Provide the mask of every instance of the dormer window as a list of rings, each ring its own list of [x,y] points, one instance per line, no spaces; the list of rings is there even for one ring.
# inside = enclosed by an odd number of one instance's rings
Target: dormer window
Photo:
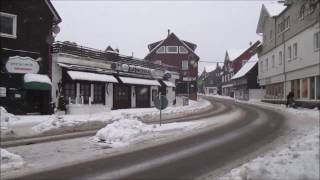
[[[178,46],[167,46],[166,49],[166,51],[168,54],[172,53],[173,54],[178,53]]]
[[[187,54],[188,52],[188,50],[183,46],[179,46],[179,53],[182,54]]]
[[[0,24],[1,22],[0,31],[0,35],[1,37],[16,38],[17,36],[17,16],[13,14],[6,13],[0,12]]]
[[[164,50],[166,50],[165,46],[161,46],[159,49],[158,47],[157,54],[163,54],[167,51]]]

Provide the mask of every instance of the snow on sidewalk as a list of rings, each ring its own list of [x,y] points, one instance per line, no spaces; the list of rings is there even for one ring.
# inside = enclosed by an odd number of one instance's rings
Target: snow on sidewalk
[[[40,133],[47,133],[61,131],[75,131],[81,129],[85,129],[92,128],[90,129],[99,128],[104,126],[108,123],[111,123],[118,120],[125,119],[137,119],[142,120],[145,122],[157,120],[159,117],[159,111],[155,108],[140,108],[138,109],[126,109],[114,110],[110,112],[92,114],[76,115],[66,115],[58,117],[59,116],[52,116],[52,118],[37,125],[33,127],[33,131]],[[169,107],[162,111],[163,118],[172,118],[190,115],[196,112],[203,111],[211,107],[211,103],[207,100],[193,101],[190,100],[189,106],[175,107]]]
[[[273,149],[261,154],[256,158],[238,167],[233,169],[228,173],[219,178],[219,180],[267,180],[271,179],[278,180],[319,180],[319,164],[320,160],[319,155],[319,111],[315,109],[309,109],[301,108],[295,109],[291,108],[287,108],[283,105],[278,105],[260,102],[255,100],[252,100],[248,102],[239,101],[237,102],[252,104],[274,109],[275,110],[286,115],[287,119],[286,123],[287,129],[285,129],[284,137],[280,137],[272,143]]]
[[[233,169],[230,173],[225,176],[220,178],[220,180],[268,180],[272,179],[277,180],[315,180],[319,179],[319,129],[314,127],[309,133],[302,137],[297,138],[294,142],[288,144],[283,148],[281,150],[270,153],[264,156],[261,156],[249,162],[244,164],[240,167]]]
[[[165,132],[175,130],[175,131],[180,130],[185,130],[194,128],[202,123],[198,122],[188,122],[174,123],[164,124],[160,126],[159,124],[155,124],[149,125],[142,122],[136,119],[121,119],[123,120],[116,121],[108,125],[97,132],[95,137],[95,141],[104,143],[109,146],[116,147],[128,145],[132,142],[135,141],[143,136],[144,139],[147,136],[154,135],[160,132]]]
[[[2,172],[14,169],[17,169],[23,166],[24,164],[24,162],[21,156],[11,153],[4,149],[0,148],[0,171]]]

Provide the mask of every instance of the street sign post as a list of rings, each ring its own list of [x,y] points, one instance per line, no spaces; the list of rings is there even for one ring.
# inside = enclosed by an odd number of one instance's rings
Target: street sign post
[[[162,115],[162,110],[166,108],[168,105],[168,101],[166,97],[166,96],[159,94],[161,95],[156,96],[154,102],[156,108],[160,110],[160,125],[161,127]]]

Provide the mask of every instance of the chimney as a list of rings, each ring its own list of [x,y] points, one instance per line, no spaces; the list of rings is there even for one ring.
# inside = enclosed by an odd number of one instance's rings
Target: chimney
[[[253,43],[250,41],[249,44],[251,47]]]
[[[168,37],[170,34],[170,29],[168,29]]]

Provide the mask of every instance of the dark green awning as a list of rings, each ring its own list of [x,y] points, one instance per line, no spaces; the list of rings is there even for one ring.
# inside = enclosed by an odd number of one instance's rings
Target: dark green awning
[[[24,83],[24,87],[25,89],[34,90],[49,90],[51,89],[51,85],[47,83],[41,82],[26,82],[28,83]]]
[[[25,89],[34,90],[51,90],[51,81],[47,75],[41,74],[25,74],[24,77],[24,87]]]

